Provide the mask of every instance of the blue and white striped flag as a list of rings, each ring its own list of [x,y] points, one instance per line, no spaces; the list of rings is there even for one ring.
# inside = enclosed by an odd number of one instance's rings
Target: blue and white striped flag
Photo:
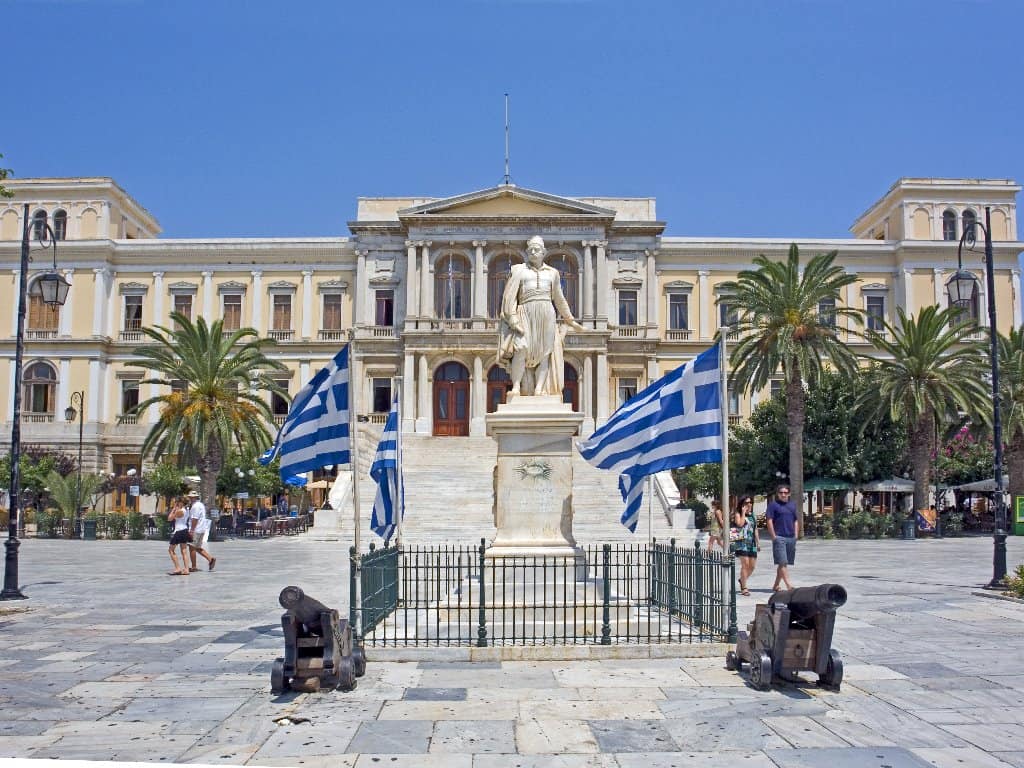
[[[716,345],[651,384],[620,407],[605,425],[578,446],[582,457],[597,468],[618,471],[619,489],[626,506],[621,521],[632,533],[636,530],[642,498],[644,477],[663,470],[703,463],[721,462],[723,441],[719,358],[720,344]]]
[[[378,485],[372,513],[371,529],[387,543],[396,530],[398,521],[395,509],[395,499],[399,496],[398,482],[401,471],[399,464],[399,418],[398,403],[396,399],[388,416],[370,471],[371,477]],[[402,495],[398,514],[404,515],[404,488]]]
[[[349,348],[347,344],[334,358],[330,364],[318,372],[295,397],[285,421],[278,433],[274,446],[262,455],[259,460],[264,465],[269,464],[275,456],[280,455],[280,476],[283,482],[296,475],[328,466],[350,463],[350,395]]]

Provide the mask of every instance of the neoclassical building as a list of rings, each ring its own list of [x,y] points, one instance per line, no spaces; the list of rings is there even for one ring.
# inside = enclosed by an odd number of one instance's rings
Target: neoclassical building
[[[139,446],[156,412],[135,419],[131,409],[151,392],[140,392],[141,370],[127,366],[145,325],[168,324],[171,311],[225,321],[226,328],[250,326],[279,342],[270,353],[289,368],[281,379],[292,394],[351,339],[357,412],[380,421],[400,381],[404,432],[427,435],[483,435],[485,414],[504,399],[508,376],[495,365],[496,317],[509,266],[524,260],[526,239],[541,233],[574,314],[587,330],[566,337],[564,398],[585,416],[584,433],[603,423],[620,403],[648,383],[703,350],[730,315],[729,297],[719,287],[760,254],[781,259],[794,241],[805,255],[838,249],[840,264],[859,278],[841,300],[865,311],[871,325],[932,303],[946,304],[945,281],[956,267],[957,242],[963,229],[990,207],[995,249],[995,292],[1002,332],[1023,322],[1015,201],[1021,187],[1009,180],[902,178],[853,222],[850,239],[716,238],[665,234],[667,223],[657,218],[654,198],[566,197],[507,184],[450,198],[360,198],[346,237],[162,239],[155,217],[110,178],[39,178],[8,181],[13,199],[0,199],[0,308],[0,354],[10,362],[0,382],[1,442],[10,436],[22,210],[28,202],[32,227],[45,218],[59,238],[56,262],[72,286],[66,305],[55,312],[33,299],[26,320],[22,441],[77,451],[78,431],[62,416],[74,391],[85,394],[85,467],[118,474],[140,465]],[[987,325],[981,247],[964,261],[981,280],[982,296],[974,314]],[[730,393],[730,416],[741,419],[764,392],[749,398]],[[30,282],[49,265],[50,253],[35,247]],[[288,404],[274,398],[273,410],[282,421]]]

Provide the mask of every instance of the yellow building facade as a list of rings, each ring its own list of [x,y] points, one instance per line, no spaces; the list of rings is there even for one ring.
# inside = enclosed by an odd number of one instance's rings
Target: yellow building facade
[[[288,367],[280,380],[293,394],[350,339],[357,413],[379,422],[400,386],[404,432],[434,435],[484,435],[484,415],[504,399],[508,377],[494,365],[497,309],[510,265],[523,261],[527,238],[540,233],[548,246],[548,263],[560,270],[569,304],[586,331],[566,336],[566,400],[584,415],[583,434],[604,423],[618,405],[646,384],[705,349],[731,312],[721,287],[760,254],[781,260],[794,241],[805,257],[837,249],[839,265],[858,276],[841,303],[865,310],[871,325],[934,303],[946,305],[945,282],[957,266],[957,245],[963,228],[990,208],[994,241],[996,301],[1000,331],[1022,325],[1021,244],[1017,238],[1016,197],[1021,187],[1008,180],[902,178],[853,222],[850,238],[711,238],[666,235],[653,198],[564,197],[507,184],[450,198],[359,198],[347,237],[163,239],[155,217],[109,178],[9,180],[13,198],[0,203],[0,357],[6,358],[6,375],[0,376],[0,441],[10,441],[23,204],[29,203],[30,228],[43,218],[58,235],[57,266],[72,285],[66,304],[57,311],[32,303],[27,317],[23,376],[22,443],[77,452],[78,427],[63,420],[73,392],[84,393],[84,467],[119,474],[140,465],[139,446],[158,413],[131,414],[134,404],[156,393],[140,369],[128,366],[146,325],[169,325],[171,311],[225,321],[227,328],[251,326],[278,342],[269,353]],[[981,247],[965,254],[965,267],[981,279],[978,321],[988,325]],[[731,416],[741,419],[767,392],[730,397]],[[50,252],[34,245],[30,282],[52,265]],[[275,399],[272,405],[281,422],[288,405]]]

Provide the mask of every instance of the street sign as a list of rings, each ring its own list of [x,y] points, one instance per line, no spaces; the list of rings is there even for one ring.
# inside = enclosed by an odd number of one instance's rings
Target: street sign
[[[244,492],[239,492],[235,494],[235,498],[238,499],[247,499],[249,498],[249,494],[250,493],[242,491]]]
[[[129,495],[132,496],[136,496],[136,497],[140,495],[140,486],[136,485],[129,486]]]

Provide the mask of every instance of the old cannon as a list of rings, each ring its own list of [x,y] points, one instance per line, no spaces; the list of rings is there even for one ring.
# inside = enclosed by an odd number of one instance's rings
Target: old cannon
[[[759,690],[767,690],[776,676],[787,676],[805,670],[817,673],[819,685],[839,691],[843,675],[843,664],[839,652],[831,648],[836,612],[847,600],[846,590],[838,584],[823,584],[818,586],[777,592],[770,597],[768,603],[756,605],[754,620],[749,624],[746,632],[739,632],[735,651],[730,650],[726,656],[726,669],[739,670],[743,662],[750,663],[750,683]]]
[[[338,611],[328,608],[318,601],[308,596],[298,586],[287,586],[279,594],[279,604],[286,609],[281,618],[285,642],[285,655],[276,659],[271,670],[271,690],[277,694],[290,690],[315,691],[321,688],[351,690],[356,686],[356,678],[365,674],[365,658],[362,648],[352,642],[352,632],[348,621],[340,618]]]

